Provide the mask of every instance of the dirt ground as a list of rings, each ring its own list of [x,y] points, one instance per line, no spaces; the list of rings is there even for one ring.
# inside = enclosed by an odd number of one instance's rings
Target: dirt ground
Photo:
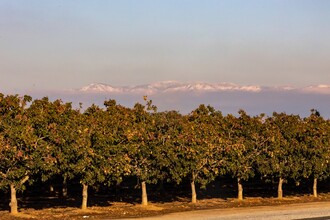
[[[127,218],[131,217],[135,218],[140,217],[155,216],[170,213],[197,210],[214,209],[225,208],[244,207],[267,206],[276,206],[290,204],[313,202],[330,201],[330,193],[321,193],[317,199],[310,195],[300,196],[288,196],[279,201],[277,198],[247,197],[242,201],[240,201],[231,198],[227,199],[216,198],[210,199],[205,198],[198,201],[197,204],[191,204],[187,198],[177,198],[177,201],[151,203],[147,206],[140,206],[142,205],[123,202],[114,202],[110,203],[106,206],[92,206],[87,209],[89,210],[84,211],[78,208],[60,208],[62,207],[37,209],[27,208],[21,208],[18,215],[13,216],[7,211],[0,211],[0,219],[3,220],[26,219],[62,219],[66,220],[85,219],[110,219]]]

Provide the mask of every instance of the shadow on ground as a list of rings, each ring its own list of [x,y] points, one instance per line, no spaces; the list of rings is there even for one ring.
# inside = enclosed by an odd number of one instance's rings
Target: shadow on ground
[[[64,197],[60,195],[61,189],[61,184],[54,182],[54,191],[50,192],[47,188],[49,188],[49,183],[36,183],[32,186],[28,186],[26,190],[17,193],[19,208],[28,209],[33,209],[38,210],[48,208],[65,208],[69,207],[76,208],[80,207],[82,199],[81,194],[82,189],[78,181],[72,180],[68,186],[68,196]],[[120,202],[132,204],[139,204],[141,201],[141,190],[138,186],[136,179],[126,179],[122,184],[115,187],[110,187],[100,186],[97,188],[89,188],[88,206],[93,206],[106,207],[110,206],[115,202]],[[151,203],[163,203],[179,201],[182,202],[190,202],[190,185],[189,181],[185,181],[178,185],[166,183],[154,185],[148,185],[148,198]],[[198,199],[211,199],[213,198],[226,200],[236,198],[237,192],[237,184],[234,179],[227,177],[225,178],[219,178],[215,181],[209,184],[204,189],[197,184],[197,189]],[[251,180],[251,181],[243,183],[245,197],[273,198],[277,196],[277,186],[275,182],[271,182]],[[283,185],[284,196],[298,196],[311,194],[312,190],[312,180],[306,180],[298,184],[292,180]],[[7,189],[0,192],[0,211],[9,210],[9,203],[10,195]],[[329,192],[329,180],[320,182],[318,186],[320,194]]]

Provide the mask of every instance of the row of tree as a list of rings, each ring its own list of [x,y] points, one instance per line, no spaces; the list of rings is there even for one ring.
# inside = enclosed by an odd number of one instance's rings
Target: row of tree
[[[137,104],[132,108],[123,107],[112,100],[105,101],[103,108],[93,105],[83,111],[82,108],[74,109],[70,103],[64,103],[60,100],[50,101],[47,97],[33,100],[30,96],[6,95],[0,94],[0,188],[9,187],[11,194],[11,213],[18,213],[16,190],[23,189],[27,181],[33,182],[40,178],[45,182],[61,175],[64,187],[69,179],[78,178],[82,186],[82,208],[87,209],[88,186],[119,184],[125,176],[136,176],[141,183],[143,206],[148,204],[146,185],[160,181],[174,182],[178,184],[184,180],[189,179],[191,184],[192,202],[197,202],[195,184],[205,185],[219,176],[231,175],[238,181],[238,199],[243,199],[243,190],[242,181],[247,181],[257,174],[264,179],[278,179],[278,198],[282,198],[282,183],[289,178],[298,181],[304,178],[314,178],[314,196],[317,196],[317,180],[328,178],[330,174],[330,121],[323,119],[316,110],[312,110],[309,117],[301,118],[297,115],[290,115],[283,113],[275,113],[267,117],[263,114],[251,117],[241,109],[236,116],[229,114],[225,116],[210,106],[201,105],[189,114],[183,115],[175,111],[157,112],[157,108],[144,96],[145,104]]]

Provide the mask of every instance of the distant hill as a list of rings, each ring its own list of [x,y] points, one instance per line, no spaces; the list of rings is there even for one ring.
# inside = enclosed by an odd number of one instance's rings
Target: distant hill
[[[72,102],[77,108],[80,101],[83,105],[83,109],[94,103],[102,107],[104,101],[110,99],[115,99],[119,104],[131,107],[137,102],[144,103],[143,96],[147,95],[158,108],[159,111],[176,110],[185,114],[190,112],[201,104],[211,105],[225,114],[236,114],[239,109],[243,109],[253,116],[262,113],[270,115],[274,112],[285,112],[288,114],[298,114],[303,117],[310,115],[310,109],[317,109],[325,118],[330,118],[330,85],[317,85],[298,88],[290,86],[269,87],[254,85],[239,85],[231,83],[212,83],[194,82],[186,83],[174,81],[165,81],[148,84],[131,86],[113,86],[102,83],[94,83],[81,88],[62,91],[30,91],[26,94],[30,94],[35,98],[40,98],[44,96],[48,96],[52,99],[61,99],[67,102]]]

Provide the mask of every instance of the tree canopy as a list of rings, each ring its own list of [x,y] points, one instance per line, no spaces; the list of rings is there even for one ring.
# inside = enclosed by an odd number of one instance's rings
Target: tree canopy
[[[312,110],[310,116],[305,118],[295,115],[274,112],[272,116],[259,115],[251,116],[241,109],[236,116],[231,114],[224,115],[211,106],[201,105],[185,116],[176,111],[157,112],[157,107],[145,97],[145,104],[138,103],[132,108],[121,106],[111,99],[104,102],[104,107],[93,105],[84,110],[73,108],[71,103],[65,103],[60,100],[50,101],[47,97],[33,100],[30,96],[6,95],[0,94],[0,188],[11,188],[11,212],[17,212],[16,190],[24,190],[24,185],[27,181],[31,183],[39,177],[42,182],[61,177],[63,181],[63,194],[66,193],[66,183],[74,178],[79,180],[82,186],[82,208],[87,208],[88,187],[107,186],[121,183],[127,176],[136,178],[142,190],[142,204],[148,205],[146,184],[154,184],[164,181],[177,184],[188,181],[190,184],[193,203],[197,202],[196,184],[203,187],[218,177],[229,175],[238,183],[238,198],[243,200],[243,183],[249,181],[256,176],[278,181],[278,197],[283,198],[282,185],[288,178],[298,182],[309,177],[314,180],[314,196],[317,196],[316,181],[328,178],[330,174],[330,122],[322,117],[316,110]]]

